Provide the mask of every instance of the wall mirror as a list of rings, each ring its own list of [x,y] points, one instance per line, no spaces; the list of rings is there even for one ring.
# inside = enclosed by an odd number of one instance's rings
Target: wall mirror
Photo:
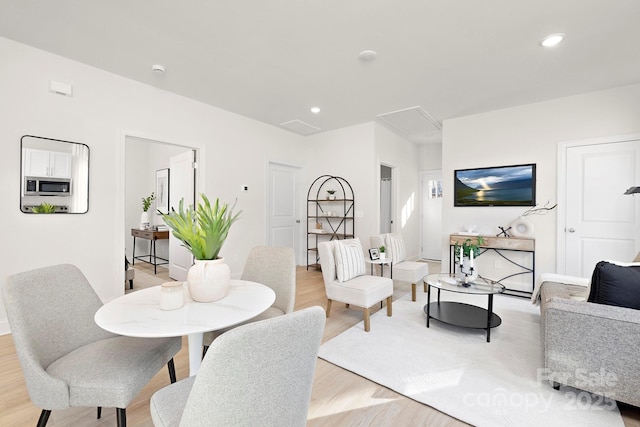
[[[89,198],[89,147],[84,144],[41,137],[26,135],[21,138],[20,210],[28,214],[65,213],[79,214],[88,212]]]

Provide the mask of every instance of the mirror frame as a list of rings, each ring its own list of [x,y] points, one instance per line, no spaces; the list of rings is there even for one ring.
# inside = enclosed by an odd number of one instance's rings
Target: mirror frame
[[[20,159],[19,208],[22,213],[29,214],[37,213],[24,206],[32,207],[39,201],[35,198],[42,198],[39,202],[54,204],[56,195],[25,195],[26,177],[45,178],[47,176],[27,174],[26,167],[25,149],[31,149],[47,151],[56,151],[45,148],[34,148],[25,138],[42,140],[42,142],[71,144],[82,147],[87,153],[82,152],[82,158],[86,157],[86,166],[81,166],[82,169],[74,172],[72,162],[70,175],[75,173],[79,174],[78,178],[70,178],[72,195],[70,198],[79,197],[77,188],[81,188],[81,192],[86,194],[86,205],[80,206],[78,211],[72,211],[67,204],[67,211],[62,210],[48,213],[65,214],[85,214],[89,212],[90,166],[90,147],[83,143],[63,140],[32,135],[23,135],[20,140]],[[51,177],[50,179],[54,181],[60,179]],[[84,201],[84,195],[79,201]]]

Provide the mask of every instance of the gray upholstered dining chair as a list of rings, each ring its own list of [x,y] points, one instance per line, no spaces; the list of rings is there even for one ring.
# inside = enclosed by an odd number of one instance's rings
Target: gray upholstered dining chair
[[[102,407],[117,407],[117,422],[119,427],[126,427],[126,406],[164,365],[168,364],[171,382],[175,382],[175,370],[172,357],[180,350],[182,343],[181,337],[169,338],[136,338],[117,336],[98,327],[94,320],[95,313],[102,306],[102,302],[81,271],[75,266],[66,264],[46,267],[10,276],[2,288],[2,295],[18,357],[23,371],[28,392],[33,403],[42,409],[38,426],[45,426],[52,410],[74,407],[97,407],[99,419]]]
[[[244,323],[248,323],[288,314],[292,312],[294,308],[296,287],[296,272],[295,257],[293,249],[285,247],[278,247],[258,246],[251,249],[240,279],[261,283],[271,288],[276,293],[276,298],[273,304],[266,311]],[[205,347],[204,354],[214,339],[232,328],[204,333],[203,343]]]
[[[244,426],[305,426],[307,418],[318,352],[324,328],[325,316],[322,307],[315,306],[281,316],[240,326],[218,337],[209,348],[198,374],[159,390],[152,396],[150,404],[151,416],[155,427]]]

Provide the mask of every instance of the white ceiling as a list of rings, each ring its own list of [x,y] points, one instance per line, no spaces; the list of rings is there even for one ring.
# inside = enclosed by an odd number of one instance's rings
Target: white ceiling
[[[309,131],[302,123],[324,131],[374,120],[387,113],[418,107],[438,123],[449,118],[640,82],[640,0],[199,0],[178,1],[174,0],[0,0],[0,35],[42,49],[277,126],[288,121]],[[566,32],[567,40],[553,49],[542,49],[538,43],[545,34]],[[434,130],[408,136],[417,142],[439,141],[437,125]],[[379,53],[375,62],[361,62],[357,53],[369,49]],[[163,64],[167,72],[159,76],[151,71],[152,64]],[[317,116],[308,111],[312,105],[323,109]]]

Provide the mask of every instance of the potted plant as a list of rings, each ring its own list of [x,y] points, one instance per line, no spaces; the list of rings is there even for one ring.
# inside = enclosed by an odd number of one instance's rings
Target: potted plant
[[[151,204],[155,199],[155,195],[153,191],[150,196],[142,198],[143,211],[141,215],[140,225],[140,229],[145,230],[149,229],[150,223],[148,213]]]
[[[480,246],[484,244],[484,240],[482,236],[477,236],[475,244],[471,239],[467,239],[461,244],[458,242],[455,243],[454,248],[455,259],[458,264],[464,261],[465,258],[470,258],[472,251],[475,257],[479,256],[480,250]],[[460,259],[461,250],[463,259]]]
[[[209,302],[223,298],[228,291],[230,284],[230,269],[224,262],[223,258],[219,257],[219,253],[228,235],[231,225],[238,220],[241,211],[234,215],[233,211],[235,204],[230,208],[227,203],[221,203],[217,198],[213,207],[205,194],[201,194],[201,200],[195,208],[191,205],[184,209],[184,199],[180,200],[178,212],[173,209],[167,214],[160,214],[172,233],[193,255],[195,259],[194,265],[188,270],[187,281],[192,298],[196,301]]]
[[[384,245],[379,247],[380,257],[380,259],[385,259],[386,257],[385,249],[386,251],[386,249]]]
[[[334,193],[337,191],[333,189],[328,189],[330,190],[327,190],[328,195],[327,198],[329,200],[335,200],[336,197],[335,197]]]
[[[42,202],[40,205],[32,207],[31,209],[33,213],[54,213],[55,211],[55,206],[51,204],[46,202]]]

